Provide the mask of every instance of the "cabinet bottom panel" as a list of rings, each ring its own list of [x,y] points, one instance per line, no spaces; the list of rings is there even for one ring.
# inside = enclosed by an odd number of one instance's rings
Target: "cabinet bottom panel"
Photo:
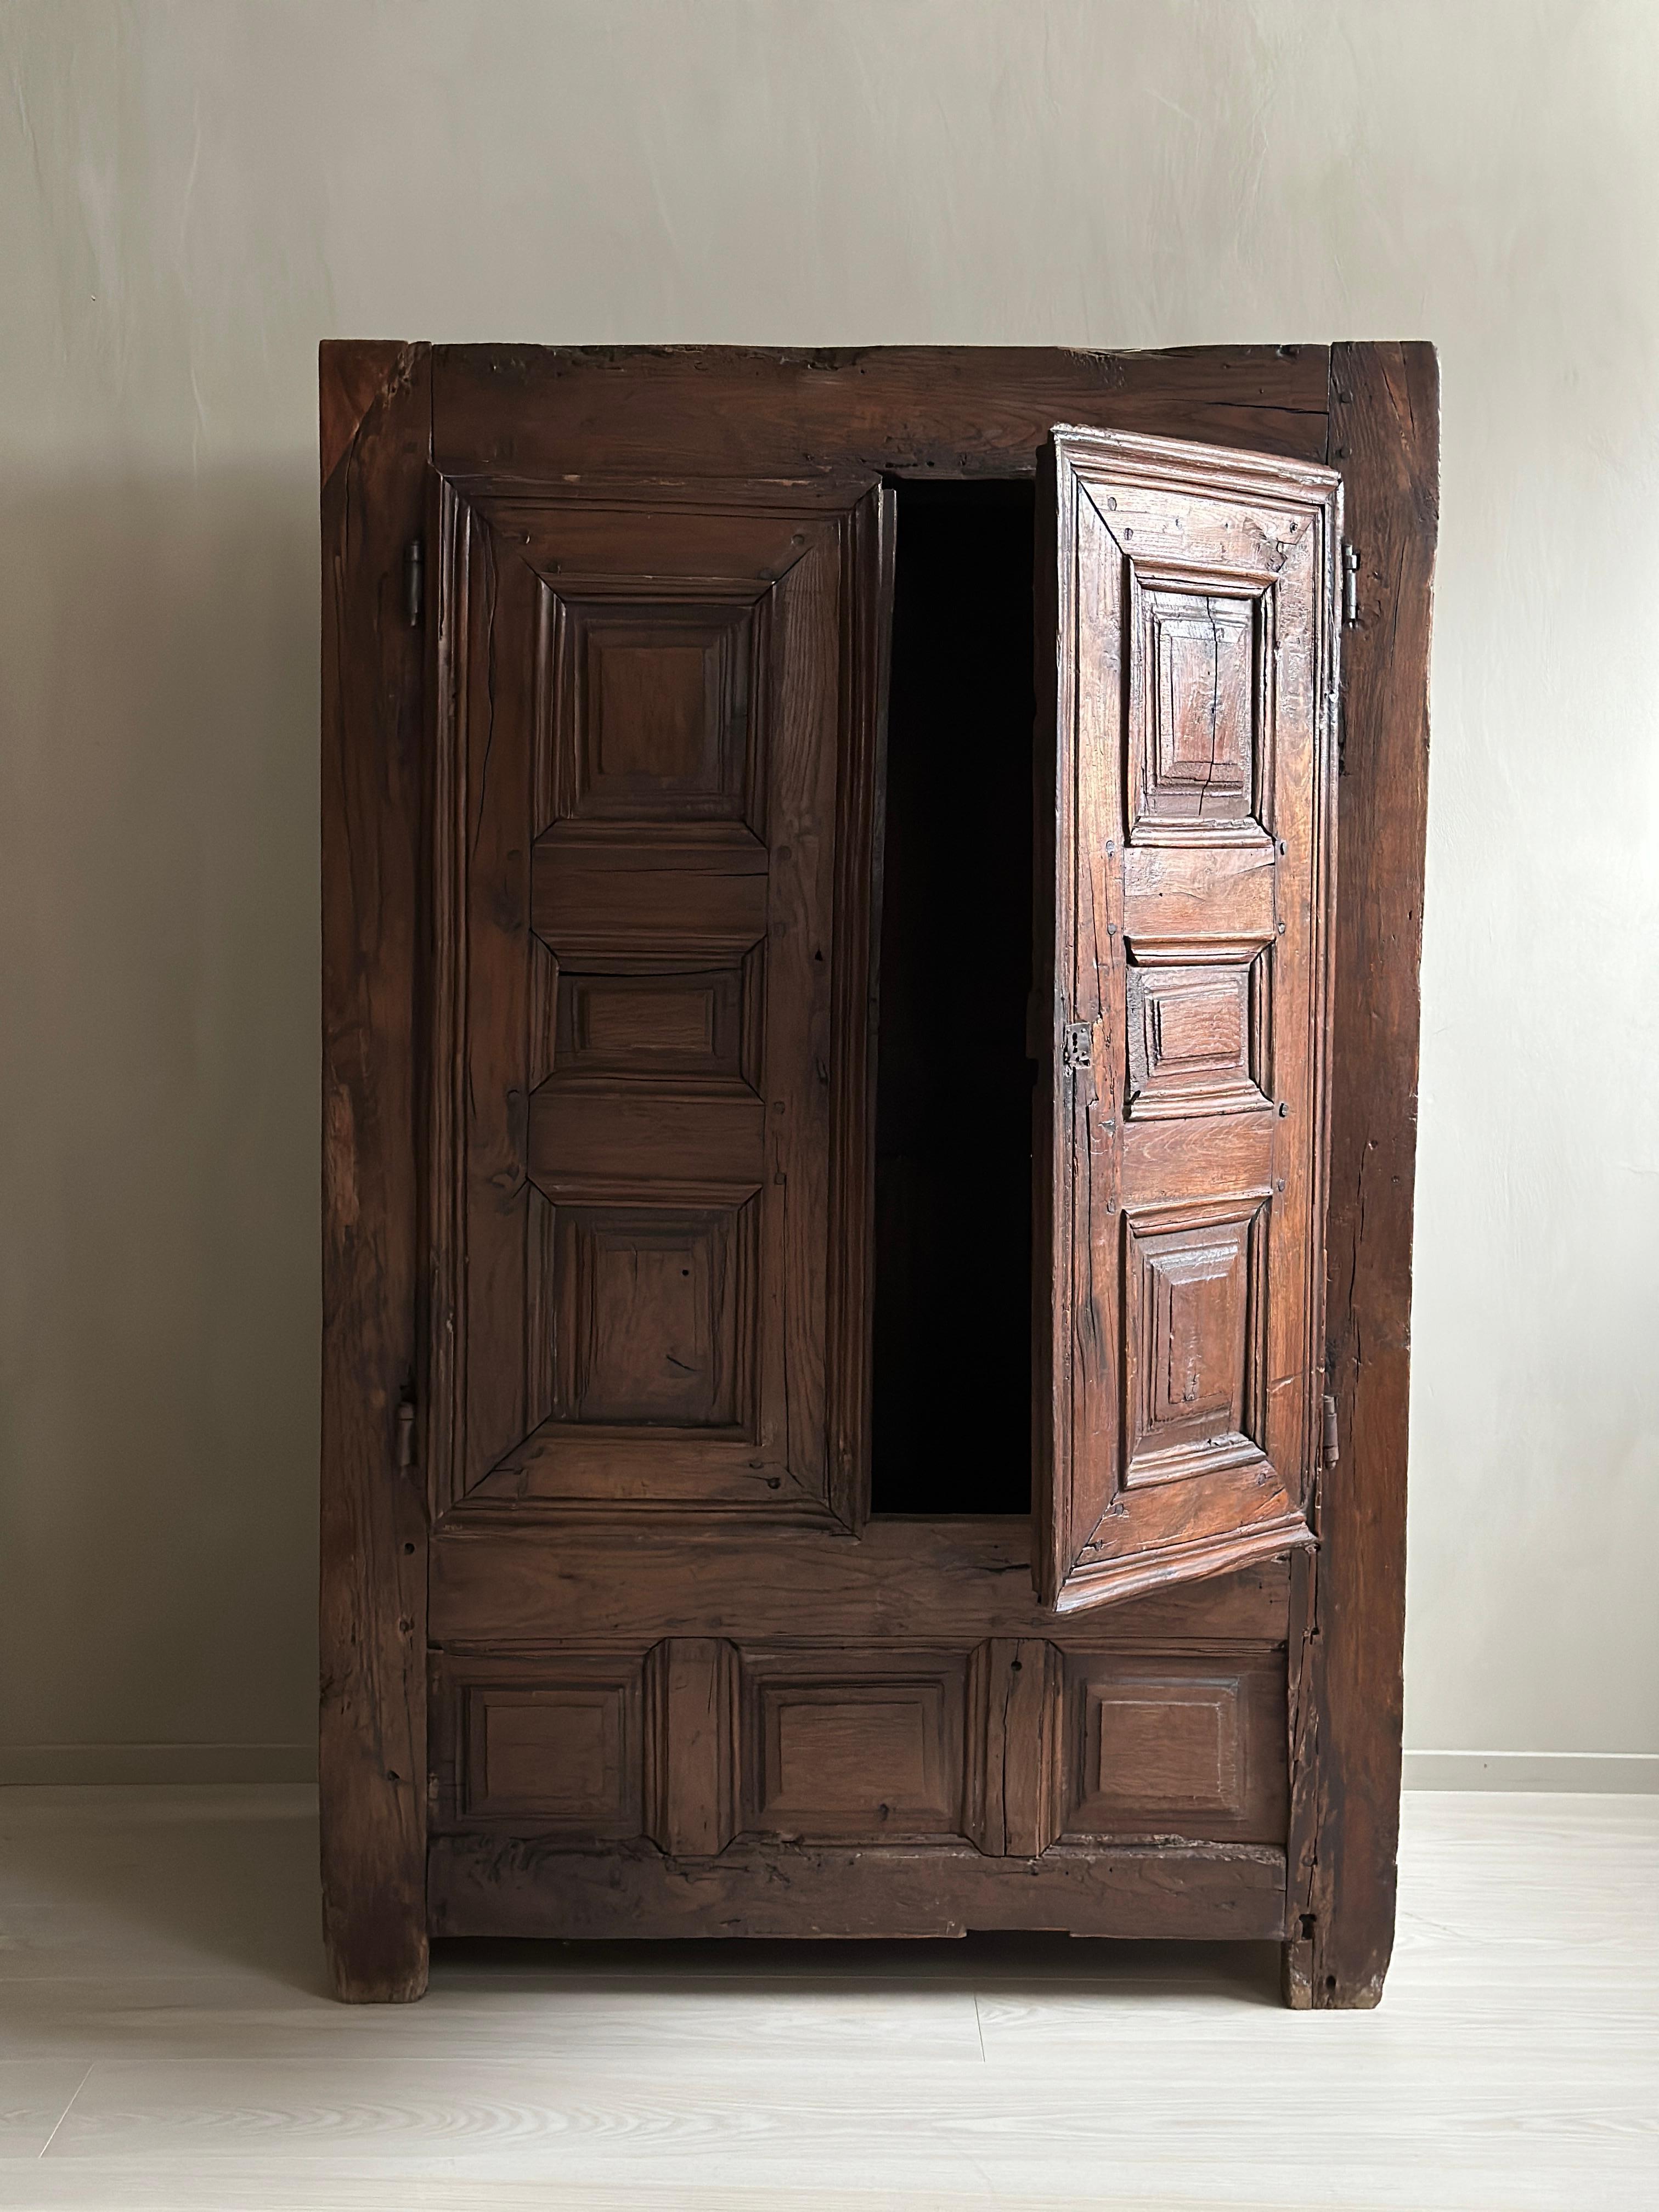
[[[1036,1858],[1054,1845],[1228,1843],[1285,1847],[1287,1829],[1286,1692],[1284,1651],[1215,1645],[1196,1650],[1063,1648],[1043,1638],[988,1638],[972,1646],[771,1644],[712,1638],[666,1638],[652,1646],[431,1655],[431,1831],[529,1840],[569,1853],[647,1841],[671,1857],[716,1856],[734,1844],[937,1848],[967,1843],[992,1860]]]
[[[434,1937],[537,1937],[569,1940],[708,1936],[876,1938],[960,1936],[970,1931],[1024,1930],[1130,1939],[1281,1940],[1285,1933],[1285,1862],[1283,1851],[1261,1845],[1197,1844],[1079,1849],[1054,1845],[1036,1860],[991,1859],[971,1849],[850,1849],[735,1845],[715,1860],[678,1861],[647,1844],[591,1853],[562,1850],[540,1841],[477,1835],[436,1837],[428,1849],[428,1923]]]

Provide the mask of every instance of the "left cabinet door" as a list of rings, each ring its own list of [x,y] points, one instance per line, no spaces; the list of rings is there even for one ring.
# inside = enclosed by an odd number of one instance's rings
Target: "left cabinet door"
[[[440,1510],[708,1510],[852,1525],[858,1520],[864,1448],[869,916],[878,669],[885,627],[880,492],[722,484],[674,492],[443,489],[437,537],[441,602],[434,805],[431,1454]]]

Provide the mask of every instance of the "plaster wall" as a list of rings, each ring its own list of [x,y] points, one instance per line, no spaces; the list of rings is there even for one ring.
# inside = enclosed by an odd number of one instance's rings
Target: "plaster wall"
[[[326,334],[557,342],[1013,343],[1097,347],[1425,335],[1443,349],[1444,447],[1425,993],[1407,1741],[1422,1753],[1606,1757],[1601,1774],[1659,1777],[1659,1434],[1653,1349],[1659,1312],[1659,9],[1632,0],[13,0],[0,15],[0,1674],[6,1772],[28,1780],[303,1774],[313,1728],[317,1270],[315,345]]]

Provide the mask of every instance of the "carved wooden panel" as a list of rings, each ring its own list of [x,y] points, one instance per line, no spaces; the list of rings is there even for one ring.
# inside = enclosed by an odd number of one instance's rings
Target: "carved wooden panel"
[[[641,975],[625,972],[566,973],[560,975],[554,1065],[580,1079],[617,1081],[637,1075],[745,1079],[743,1024],[745,1006],[752,1012],[757,994],[746,984],[741,968],[736,966]]]
[[[1234,945],[1221,940],[1141,939],[1128,943],[1126,981],[1127,1074],[1124,1110],[1128,1119],[1180,1119],[1195,1114],[1255,1111],[1269,1106],[1267,1048],[1270,1028],[1267,995],[1269,965],[1266,945],[1247,939]]]
[[[758,732],[750,714],[751,665],[764,648],[765,598],[744,602],[572,599],[560,592],[556,630],[555,676],[558,721],[553,763],[558,819],[628,821],[750,820],[756,811]]]
[[[1162,1832],[1200,1838],[1283,1841],[1289,1816],[1283,1661],[1149,1654],[1142,1657],[1073,1652],[1066,1660],[1066,1834],[1068,1838]]]
[[[1054,436],[1053,938],[1038,947],[1055,1026],[1039,1098],[1038,1249],[1050,1325],[1038,1334],[1037,1583],[1047,1601],[1066,1609],[1224,1570],[1311,1540],[1304,1509],[1319,1449],[1329,915],[1334,882],[1332,769],[1337,477],[1328,470],[1107,433],[1065,431]]]
[[[641,1662],[639,1656],[571,1655],[546,1659],[517,1656],[443,1659],[435,1664],[433,1692],[434,1822],[440,1826],[483,1826],[598,1841],[637,1837],[641,1832]]]
[[[1212,1652],[1060,1645],[1042,1638],[991,1638],[965,1654],[906,1647],[746,1648],[724,1638],[672,1637],[641,1653],[590,1650],[434,1655],[432,1671],[434,1826],[556,1838],[574,1847],[646,1838],[671,1856],[715,1858],[740,1839],[876,1846],[971,1840],[988,1857],[1033,1859],[1066,1838],[1155,1832],[1282,1843],[1286,1812],[1284,1653],[1217,1645]]]
[[[1124,1484],[1127,1486],[1171,1480],[1264,1462],[1266,1202],[1212,1201],[1126,1212]]]
[[[961,1834],[963,1823],[963,1660],[928,1653],[860,1654],[834,1650],[744,1653],[744,1826],[752,1833],[801,1841],[897,1842]]]
[[[737,1207],[611,1206],[562,1206],[556,1209],[554,1267],[558,1292],[549,1320],[554,1352],[553,1415],[586,1425],[629,1426],[653,1421],[672,1429],[704,1428],[750,1435],[754,1425],[752,1360],[757,1209],[752,1200]]]
[[[874,500],[723,484],[718,493],[450,496],[441,580],[447,611],[437,764],[440,990],[432,1212],[437,1234],[433,1451],[441,1501],[466,1510],[691,1504],[846,1522],[854,1512],[864,1447],[860,1295],[866,1261],[862,1158],[878,518]]]
[[[1271,788],[1269,734],[1273,599],[1266,581],[1245,593],[1224,589],[1237,574],[1188,568],[1158,548],[1148,561],[1133,556],[1128,582],[1132,629],[1129,702],[1129,836],[1138,843],[1236,842],[1268,835],[1260,815]],[[1126,520],[1122,541],[1127,553],[1133,544],[1134,525]],[[1109,491],[1103,504],[1114,517],[1115,495]]]

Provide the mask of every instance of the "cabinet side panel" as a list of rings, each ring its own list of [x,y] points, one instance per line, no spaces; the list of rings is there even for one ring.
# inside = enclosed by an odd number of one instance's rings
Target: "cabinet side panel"
[[[325,487],[322,514],[323,1285],[319,1759],[325,1931],[337,1995],[355,2002],[417,1998],[426,1984],[424,1639],[427,1522],[416,1473],[400,1468],[400,1407],[412,1396],[416,1271],[415,1054],[422,741],[421,629],[408,623],[404,550],[422,531],[430,428],[428,349],[374,348],[380,379]],[[324,358],[324,392],[341,381],[336,346]]]
[[[1401,1765],[1406,1504],[1420,960],[1428,757],[1427,675],[1438,493],[1438,371],[1432,346],[1415,343],[1340,345],[1332,352],[1330,459],[1344,471],[1347,538],[1358,557],[1356,618],[1342,632],[1343,695],[1328,1244],[1328,1387],[1337,1396],[1341,1459],[1320,1479],[1317,1562],[1298,1562],[1292,1597],[1291,1751],[1294,1788],[1286,1997],[1297,2007],[1369,2007],[1379,2000],[1394,1936]]]

